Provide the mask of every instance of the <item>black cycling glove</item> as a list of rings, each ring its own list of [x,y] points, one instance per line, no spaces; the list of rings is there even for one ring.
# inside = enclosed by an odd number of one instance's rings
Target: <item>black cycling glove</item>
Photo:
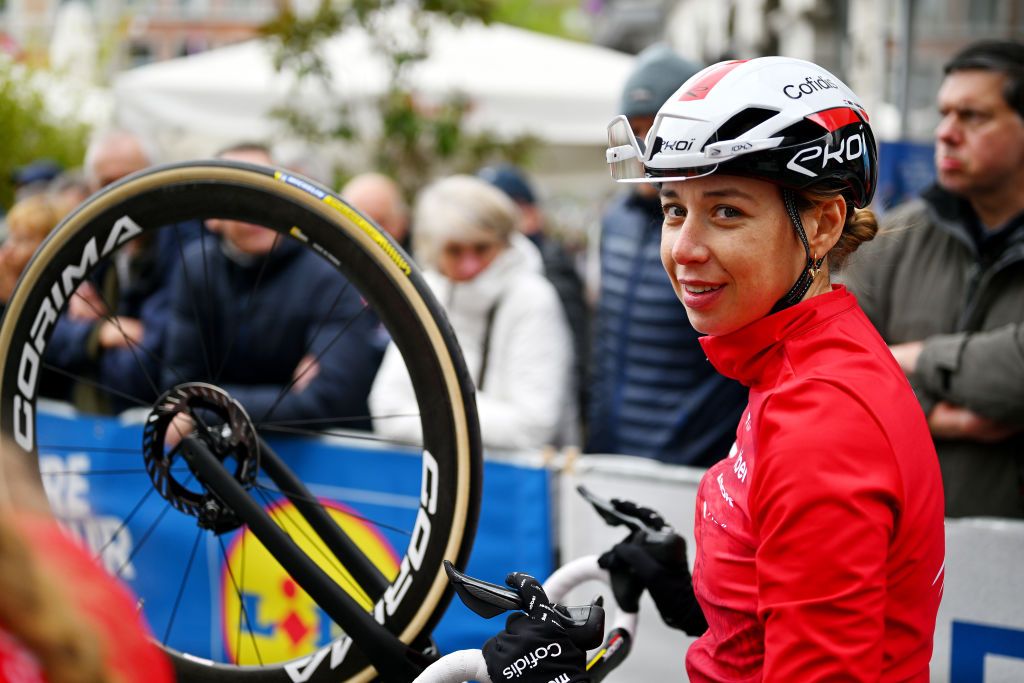
[[[671,627],[681,630],[694,637],[707,631],[707,622],[695,597],[687,561],[685,540],[668,527],[661,516],[652,510],[627,501],[612,499],[612,505],[622,513],[643,520],[650,528],[665,532],[656,539],[642,531],[634,531],[625,539],[599,558],[599,565],[609,571],[612,577],[612,586],[618,605],[628,611],[636,611],[640,594],[644,588],[649,592],[664,622]]]
[[[509,616],[504,630],[486,642],[482,649],[488,673],[493,683],[590,683],[586,673],[585,654],[571,641],[539,583],[533,577],[523,573],[512,573],[505,580],[521,597],[529,616],[518,612]]]

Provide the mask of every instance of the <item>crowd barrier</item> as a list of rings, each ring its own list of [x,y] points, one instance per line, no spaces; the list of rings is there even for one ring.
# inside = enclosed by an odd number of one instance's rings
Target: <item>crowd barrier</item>
[[[624,529],[607,527],[574,490],[582,483],[601,496],[632,499],[659,510],[692,546],[696,488],[703,471],[619,455],[591,455],[575,458],[545,457],[540,454],[491,455],[486,462],[481,517],[468,573],[500,584],[508,571],[519,570],[545,578],[557,561],[603,551],[626,535]],[[1024,681],[1024,558],[1024,521],[966,519],[947,521],[947,554],[945,588],[936,631],[931,679],[937,683],[1006,683]],[[196,536],[195,523],[174,513],[158,524],[158,538],[145,541],[167,549],[165,559],[132,554],[137,535],[128,534],[102,551],[108,568],[122,568],[133,588],[149,597],[144,607],[157,636],[191,652],[221,658],[246,654],[229,634],[237,632],[225,587],[225,568],[239,549],[239,535],[207,543],[189,574],[188,600],[176,606],[176,590],[158,590],[170,558],[187,556]],[[87,419],[55,411],[40,415],[42,464],[53,506],[87,542],[120,525],[136,502],[124,495],[129,478],[147,475],[127,473],[123,458],[138,445],[139,425],[124,419]],[[353,445],[339,440],[288,440],[273,444],[317,494],[342,500],[357,516],[343,518],[375,520],[378,528],[349,530],[367,535],[372,557],[386,567],[406,540],[387,531],[389,525],[408,528],[415,511],[420,460],[401,450]],[[272,572],[247,580],[245,597],[266,642],[276,644],[284,656],[292,649],[305,651],[331,637],[331,623],[312,603],[293,605]],[[615,681],[686,681],[683,658],[690,639],[662,625],[653,604],[643,597],[637,644]],[[442,652],[478,646],[504,624],[502,619],[483,620],[454,600],[433,635]],[[131,530],[147,528],[165,506],[155,499],[134,514]],[[58,434],[62,443],[91,442],[90,452],[47,448],[45,434]],[[574,602],[588,602],[602,587],[585,585],[569,597]],[[314,467],[326,452],[333,456],[332,468]],[[172,633],[160,632],[172,610],[176,610]],[[296,614],[303,628],[295,630]]]
[[[51,505],[72,531],[99,552],[106,567],[123,578],[136,593],[145,597],[144,612],[157,637],[177,649],[221,661],[230,660],[257,663],[252,640],[257,641],[260,657],[284,659],[307,653],[337,636],[328,617],[302,593],[292,590],[276,563],[252,561],[259,546],[240,530],[215,538],[206,533],[196,553],[197,528],[194,520],[170,509],[161,497],[152,494],[137,510],[140,487],[148,486],[148,476],[141,468],[139,419],[88,418],[52,411],[39,414],[41,466]],[[394,572],[409,536],[395,530],[411,530],[419,504],[421,459],[410,451],[336,440],[288,439],[268,439],[316,497],[334,501],[332,515],[382,569]],[[486,463],[479,527],[467,572],[500,584],[511,567],[542,577],[554,570],[551,475],[537,457],[495,460]],[[442,652],[479,646],[505,622],[485,621],[454,599],[433,635]],[[274,516],[295,519],[289,504],[271,496]],[[240,617],[249,614],[256,635],[238,638]],[[247,575],[241,579],[228,570],[247,552]],[[113,544],[102,542],[129,517],[130,523]],[[66,448],[63,444],[91,444],[88,450]],[[185,576],[185,592],[178,593]],[[239,592],[245,609],[239,610]],[[144,544],[149,550],[136,552]]]
[[[938,616],[931,667],[932,683],[1021,683],[1024,679],[1024,571],[1024,521],[985,519],[947,519],[946,524],[946,566],[944,592]],[[624,531],[606,526],[574,490],[582,483],[599,495],[632,499],[662,512],[692,548],[696,491],[703,470],[661,464],[650,460],[618,455],[587,455],[565,469],[559,479],[559,535],[563,558],[601,552],[624,536]],[[636,648],[622,666],[621,681],[686,681],[683,658],[691,639],[663,625],[650,598],[643,596]],[[584,585],[572,598],[586,601],[592,588]]]

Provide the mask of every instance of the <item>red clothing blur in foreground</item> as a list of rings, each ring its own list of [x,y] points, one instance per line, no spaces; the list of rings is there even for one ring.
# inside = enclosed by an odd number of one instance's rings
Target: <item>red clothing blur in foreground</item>
[[[99,634],[110,670],[116,671],[123,682],[170,683],[175,679],[168,659],[152,642],[129,592],[94,561],[90,554],[50,519],[24,516],[16,519],[16,527],[30,545],[38,560],[48,571],[47,576],[58,582],[62,594],[73,600],[78,613],[92,631]],[[0,680],[9,683],[45,683],[44,679],[33,656],[8,634],[0,632]]]
[[[944,579],[943,491],[937,459],[923,413],[901,369],[852,296],[841,286],[729,334],[700,340],[711,362],[723,374],[750,386],[749,404],[737,429],[737,440],[728,457],[710,468],[701,481],[697,497],[694,587],[710,629],[689,648],[685,664],[691,681],[927,681],[936,616]]]

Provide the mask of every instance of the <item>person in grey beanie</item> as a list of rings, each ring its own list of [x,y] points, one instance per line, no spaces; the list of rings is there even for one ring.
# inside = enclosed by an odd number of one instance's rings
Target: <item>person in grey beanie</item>
[[[592,333],[585,452],[629,454],[677,464],[705,467],[726,456],[733,439],[733,431],[747,398],[743,386],[718,374],[708,362],[686,317],[680,313],[675,293],[664,275],[660,254],[662,212],[656,186],[639,182],[611,202],[601,220],[600,287]],[[666,44],[656,44],[641,52],[623,88],[620,107],[637,137],[643,138],[651,127],[659,107],[702,66],[683,59]]]

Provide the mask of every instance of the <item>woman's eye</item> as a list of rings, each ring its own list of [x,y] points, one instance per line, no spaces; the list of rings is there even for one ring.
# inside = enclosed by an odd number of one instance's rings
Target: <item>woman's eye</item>
[[[686,214],[684,210],[681,206],[672,204],[662,206],[664,216],[668,218],[683,218]]]
[[[715,215],[720,218],[724,218],[728,219],[741,217],[743,215],[741,211],[733,207],[727,206],[720,206],[715,209]]]

